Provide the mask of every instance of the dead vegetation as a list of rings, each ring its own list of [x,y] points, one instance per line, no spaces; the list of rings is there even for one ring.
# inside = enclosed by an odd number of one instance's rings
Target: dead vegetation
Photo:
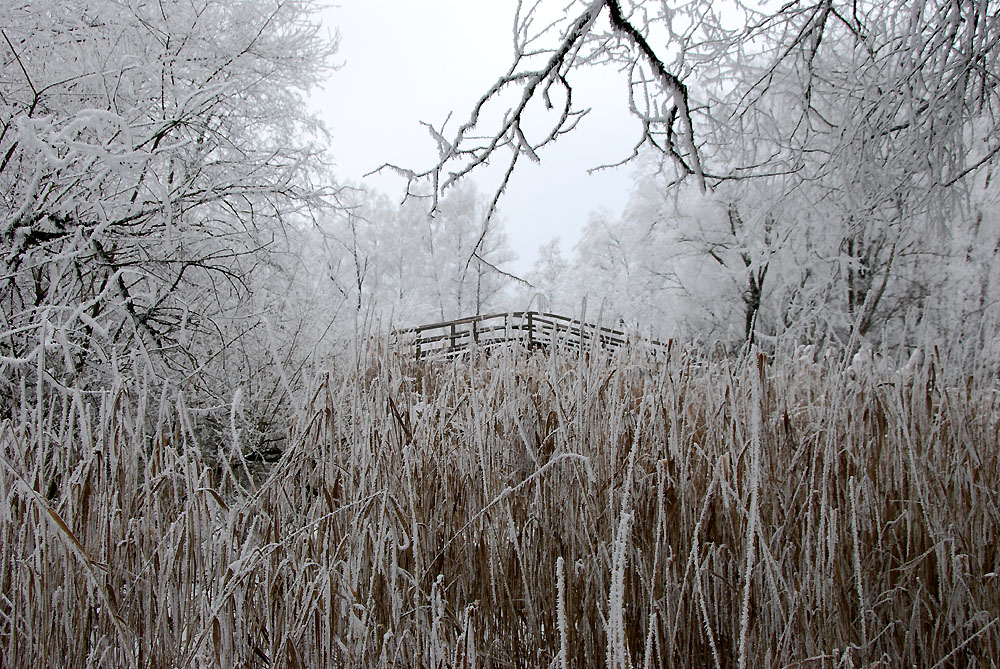
[[[418,364],[384,353],[318,379],[292,426],[291,446],[263,479],[246,475],[235,425],[228,455],[213,469],[202,460],[183,394],[123,383],[97,398],[22,384],[20,406],[6,408],[0,431],[0,543],[0,665],[12,667],[221,667],[796,666],[989,666],[1000,654],[1000,465],[1000,408],[995,377],[952,374],[948,362],[931,354],[903,368],[860,354],[850,366],[805,355],[730,361],[677,351],[658,363],[621,350],[613,358],[503,351],[472,359]]]

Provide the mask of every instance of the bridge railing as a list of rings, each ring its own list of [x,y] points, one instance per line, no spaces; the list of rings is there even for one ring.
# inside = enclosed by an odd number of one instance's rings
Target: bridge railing
[[[418,361],[428,357],[447,357],[457,355],[474,348],[486,349],[518,342],[530,349],[555,347],[581,350],[614,349],[627,345],[632,340],[628,334],[622,331],[554,314],[533,311],[479,315],[399,330],[393,333],[396,345],[411,347]],[[655,340],[641,339],[648,344],[666,350],[666,344]]]

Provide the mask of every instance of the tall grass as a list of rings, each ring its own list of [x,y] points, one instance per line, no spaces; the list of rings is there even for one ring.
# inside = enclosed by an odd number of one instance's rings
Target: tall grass
[[[1000,407],[995,376],[962,377],[932,352],[902,370],[860,354],[853,365],[790,355],[736,361],[676,350],[659,362],[634,351],[594,357],[505,351],[450,362],[422,363],[379,351],[317,380],[292,424],[283,460],[260,474],[240,457],[237,425],[218,461],[204,460],[183,394],[123,382],[99,396],[22,385],[20,406],[7,407],[0,431],[0,665],[12,667],[355,666],[359,667],[658,666],[989,666],[1000,654]]]

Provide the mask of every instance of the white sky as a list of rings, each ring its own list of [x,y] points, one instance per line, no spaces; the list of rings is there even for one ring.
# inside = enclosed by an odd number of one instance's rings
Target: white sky
[[[431,167],[437,156],[436,147],[420,120],[439,127],[451,110],[455,113],[444,134],[449,139],[472,105],[495,79],[509,67],[512,50],[512,25],[517,0],[342,0],[340,6],[328,9],[325,15],[330,28],[341,30],[340,69],[314,101],[333,133],[332,148],[339,177],[360,181],[363,174],[389,161],[418,171]],[[569,255],[592,211],[603,209],[617,215],[625,204],[633,183],[629,167],[588,175],[586,169],[618,160],[629,153],[639,130],[625,109],[626,83],[615,71],[591,71],[577,82],[574,98],[593,110],[576,130],[542,153],[538,166],[522,159],[500,206],[500,215],[519,260],[511,266],[522,273],[532,267],[538,246],[559,235],[565,255]],[[402,198],[404,184],[398,179],[386,176],[364,180],[392,198]],[[490,170],[473,175],[484,197],[492,194],[499,180],[501,159]]]

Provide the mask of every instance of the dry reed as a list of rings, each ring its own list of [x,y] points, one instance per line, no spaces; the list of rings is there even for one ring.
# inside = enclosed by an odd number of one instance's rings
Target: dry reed
[[[734,361],[678,351],[659,362],[638,352],[593,357],[512,350],[419,366],[405,358],[376,352],[352,369],[331,371],[319,381],[291,427],[286,454],[265,476],[253,476],[232,443],[217,463],[204,460],[183,396],[124,382],[97,398],[22,384],[20,406],[9,407],[0,426],[0,539],[0,665],[11,667],[228,667],[789,666],[988,666],[1000,656],[999,407],[995,377],[960,377],[933,354],[899,371],[871,357],[851,365],[790,355]]]

